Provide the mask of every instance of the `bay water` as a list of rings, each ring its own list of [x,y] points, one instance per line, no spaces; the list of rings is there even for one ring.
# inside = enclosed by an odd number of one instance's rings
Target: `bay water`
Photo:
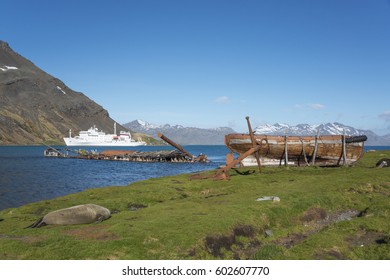
[[[195,155],[202,153],[208,156],[210,163],[171,163],[131,162],[96,160],[88,160],[65,158],[56,158],[44,157],[45,146],[0,146],[0,210],[19,206],[36,201],[45,200],[85,190],[91,188],[97,188],[109,186],[126,186],[133,182],[153,178],[215,169],[225,163],[225,156],[228,151],[225,146],[205,146],[183,146],[186,150]],[[144,146],[142,147],[121,147],[117,148],[109,147],[71,147],[75,150],[79,148],[98,151],[120,149],[134,149],[141,151],[173,150],[171,146]]]

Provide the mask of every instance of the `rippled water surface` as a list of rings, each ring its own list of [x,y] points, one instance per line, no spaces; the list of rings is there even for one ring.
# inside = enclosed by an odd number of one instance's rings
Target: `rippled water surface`
[[[31,202],[53,198],[81,191],[86,189],[117,185],[118,186],[125,186],[133,182],[150,178],[214,169],[224,163],[227,150],[225,146],[185,146],[186,150],[195,155],[202,153],[207,155],[212,162],[207,164],[195,163],[144,163],[88,160],[53,158],[47,158],[43,156],[44,146],[0,146],[0,209],[15,207]],[[137,150],[147,151],[152,150],[173,149],[169,147],[150,147],[136,147]],[[98,151],[108,149],[96,147]]]

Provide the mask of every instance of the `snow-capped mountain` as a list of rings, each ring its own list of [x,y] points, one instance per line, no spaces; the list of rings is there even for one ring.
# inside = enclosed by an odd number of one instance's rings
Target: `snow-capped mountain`
[[[204,129],[192,127],[184,127],[180,125],[171,125],[167,124],[163,125],[156,125],[140,120],[136,120],[123,125],[125,127],[130,129],[130,130],[148,134],[158,139],[157,134],[159,132],[165,135],[181,145],[224,145],[224,135],[236,132],[232,129],[227,127],[222,127],[211,129]],[[369,130],[361,130],[337,122],[314,125],[306,124],[290,125],[281,123],[260,125],[253,130],[257,134],[280,135],[285,135],[286,133],[289,135],[316,135],[318,131],[322,135],[328,135],[345,134],[350,136],[365,135],[369,138],[368,139],[365,144],[369,146],[390,146],[390,135],[380,136]],[[242,133],[247,133],[247,131],[243,131]]]
[[[360,130],[353,127],[349,126],[336,122],[332,123],[329,123],[317,125],[301,124],[296,125],[292,126],[285,124],[281,124],[277,123],[272,125],[268,124],[261,125],[255,128],[254,131],[257,134],[280,135],[311,135],[315,135],[319,132],[320,135],[341,135],[344,133],[349,136],[366,135],[368,138],[366,145],[390,145],[390,135],[380,136],[369,130]]]
[[[281,124],[277,123],[273,125],[267,124],[259,126],[255,128],[255,133],[260,134],[264,134],[283,135],[287,133],[289,135],[313,135],[317,134],[317,130],[321,134],[339,135],[344,133],[347,135],[361,135],[362,131],[349,126],[344,125],[340,123],[335,122],[333,123],[329,123],[317,125],[301,124],[296,125],[292,126],[285,124]]]
[[[145,121],[141,120],[136,120],[122,125],[133,131],[144,133],[151,135],[155,138],[158,139],[157,133],[161,133],[165,135],[177,143],[183,145],[224,145],[224,137],[226,134],[235,133],[235,131],[230,128],[226,127],[221,127],[210,129],[204,129],[192,127],[186,127],[179,125],[171,125],[167,124],[163,125],[159,125],[151,124]]]

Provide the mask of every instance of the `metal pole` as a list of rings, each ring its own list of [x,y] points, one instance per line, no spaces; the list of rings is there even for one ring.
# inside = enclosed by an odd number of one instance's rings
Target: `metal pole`
[[[288,140],[287,131],[286,129],[285,140],[285,166],[289,165],[288,164]]]
[[[314,165],[315,165],[315,161],[317,153],[318,146],[319,130],[318,128],[317,133],[317,134],[315,138],[315,145],[313,154],[312,163]]]
[[[343,130],[342,145],[343,145],[342,149],[343,148],[342,154],[343,152],[343,165],[345,166],[347,164],[346,161],[346,143],[345,130]]]

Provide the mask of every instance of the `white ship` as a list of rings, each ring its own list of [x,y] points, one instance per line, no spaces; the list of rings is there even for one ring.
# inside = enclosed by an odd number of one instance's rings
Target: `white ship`
[[[120,131],[119,135],[117,135],[116,130],[116,123],[114,123],[114,134],[107,134],[103,131],[99,131],[95,125],[86,131],[80,131],[79,136],[73,137],[70,129],[69,132],[69,137],[63,138],[67,146],[139,146],[146,145],[146,143],[140,139],[137,141],[133,139],[130,132]]]

